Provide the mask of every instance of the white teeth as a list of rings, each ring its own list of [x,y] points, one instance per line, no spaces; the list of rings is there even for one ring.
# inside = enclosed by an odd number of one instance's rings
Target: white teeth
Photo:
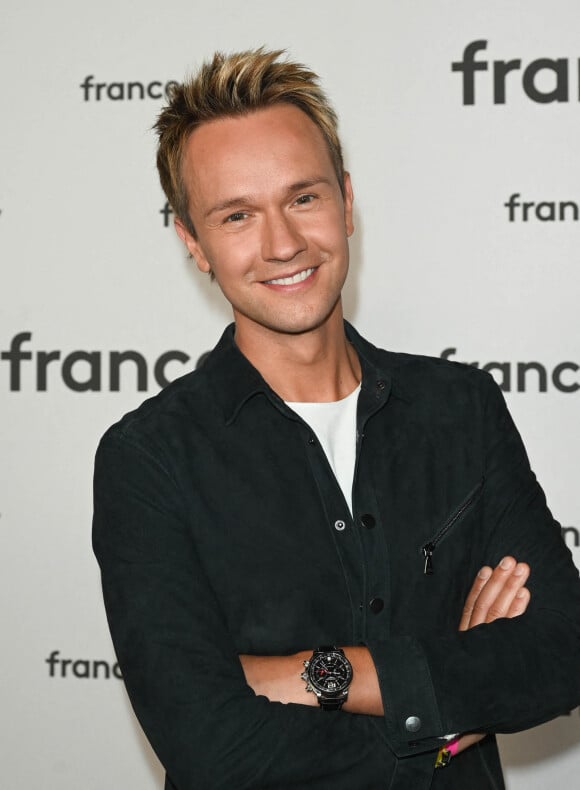
[[[290,285],[298,283],[305,280],[308,277],[314,272],[314,268],[309,268],[302,271],[291,277],[280,278],[267,281],[265,281],[269,284]]]

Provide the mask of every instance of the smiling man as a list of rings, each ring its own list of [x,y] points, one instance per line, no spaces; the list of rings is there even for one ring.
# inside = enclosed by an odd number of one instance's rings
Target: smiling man
[[[366,342],[342,317],[341,291],[348,271],[348,239],[353,232],[351,177],[344,170],[335,117],[312,71],[260,50],[215,58],[175,92],[157,123],[161,182],[176,216],[176,230],[201,271],[214,277],[233,310],[234,320],[200,370],[180,379],[112,427],[102,439],[96,458],[94,544],[101,567],[107,613],[119,661],[138,718],[167,771],[166,788],[330,788],[334,790],[451,788],[476,790],[503,787],[494,733],[526,728],[573,708],[579,701],[580,587],[576,570],[529,466],[523,447],[492,377],[475,369],[441,360],[383,351]]]
[[[286,401],[337,401],[350,394],[360,382],[360,366],[354,349],[345,339],[340,296],[348,270],[348,236],[352,234],[352,190],[348,174],[337,177],[322,133],[303,111],[290,104],[278,103],[243,116],[225,117],[198,126],[188,138],[183,155],[183,180],[189,198],[189,210],[194,234],[181,219],[176,220],[177,231],[202,271],[212,272],[234,311],[236,347],[260,370],[262,357],[268,358],[268,370],[262,372],[272,389]],[[288,364],[297,365],[304,375],[288,376]]]

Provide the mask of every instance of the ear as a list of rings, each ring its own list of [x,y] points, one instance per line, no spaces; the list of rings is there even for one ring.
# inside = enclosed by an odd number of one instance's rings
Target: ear
[[[190,232],[179,218],[176,218],[174,222],[176,233],[185,245],[191,255],[194,259],[199,270],[204,273],[211,272],[211,266],[205,255],[201,246],[196,238],[192,236]]]
[[[344,176],[344,213],[345,225],[348,238],[354,233],[353,213],[353,207],[354,197],[350,175],[349,173],[345,171]]]

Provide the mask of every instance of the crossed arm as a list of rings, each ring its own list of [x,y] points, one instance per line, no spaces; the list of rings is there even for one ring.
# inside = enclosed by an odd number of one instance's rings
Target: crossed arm
[[[519,563],[512,557],[505,557],[494,570],[486,565],[479,572],[466,599],[458,629],[464,631],[479,625],[492,622],[497,619],[517,617],[525,612],[531,596],[525,585],[531,570],[526,563]],[[318,706],[316,695],[306,693],[304,685],[300,678],[303,660],[308,659],[313,651],[303,651],[287,656],[263,656],[241,655],[240,659],[248,685],[259,695],[263,695],[271,701]],[[382,716],[383,708],[376,670],[369,650],[365,647],[342,647],[353,667],[353,680],[343,710],[353,713]],[[470,733],[460,737],[458,751],[464,750],[482,738],[482,734]]]
[[[347,710],[369,710],[369,716],[328,715],[308,708],[317,704],[300,679],[300,656],[270,659],[245,656],[240,663],[234,637],[191,534],[190,508],[178,473],[156,446],[143,448],[130,437],[111,435],[101,445],[96,463],[94,541],[103,574],[103,587],[112,634],[131,699],[148,736],[176,786],[248,787],[296,785],[296,777],[307,777],[310,787],[372,785],[373,778],[394,769],[396,758],[425,754],[425,760],[403,761],[403,766],[428,764],[439,735],[454,732],[503,732],[536,724],[578,704],[578,605],[580,597],[577,575],[518,444],[516,459],[488,463],[485,521],[485,543],[480,550],[496,559],[503,553],[525,558],[534,568],[535,606],[510,622],[527,604],[513,592],[528,582],[512,580],[502,592],[512,574],[509,569],[482,570],[465,602],[465,611],[443,612],[448,630],[424,640],[400,636],[371,643],[385,701],[392,702],[392,715],[383,717],[374,664],[365,649],[346,648],[357,675]],[[426,737],[418,749],[411,749],[403,724],[407,709],[421,716]],[[213,581],[217,583],[237,563],[225,540]],[[496,444],[517,443],[517,436],[500,422]],[[212,543],[214,530],[204,532],[201,518],[200,542]],[[281,705],[274,701],[294,700],[299,704]],[[317,750],[307,748],[314,742],[321,743]]]

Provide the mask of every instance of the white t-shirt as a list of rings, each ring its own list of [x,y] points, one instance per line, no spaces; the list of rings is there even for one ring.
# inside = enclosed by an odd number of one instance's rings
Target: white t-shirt
[[[356,453],[356,421],[358,396],[361,388],[360,384],[353,392],[341,400],[332,402],[287,402],[288,406],[300,416],[312,429],[320,442],[352,514],[352,490]]]

